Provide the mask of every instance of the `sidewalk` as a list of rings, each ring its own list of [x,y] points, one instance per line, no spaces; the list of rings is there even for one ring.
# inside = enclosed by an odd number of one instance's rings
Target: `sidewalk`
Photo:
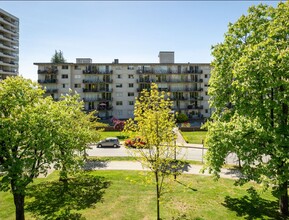
[[[93,164],[90,164],[87,168],[90,170],[135,170],[146,171],[150,169],[144,168],[143,168],[140,162],[126,161],[111,161],[109,162],[97,162]],[[241,174],[240,172],[236,170],[226,169],[221,169],[220,177],[223,178],[237,179],[239,178]],[[208,176],[212,175],[207,172],[207,170],[204,174],[199,172],[202,168],[202,166],[200,165],[189,165],[189,166],[187,170],[182,173],[187,174],[204,175]]]

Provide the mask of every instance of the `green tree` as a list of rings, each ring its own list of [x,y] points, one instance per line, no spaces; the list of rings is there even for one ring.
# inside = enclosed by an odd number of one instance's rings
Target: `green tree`
[[[55,50],[55,52],[51,59],[51,63],[59,64],[60,63],[66,63],[66,61],[63,55],[63,53],[60,49],[59,51]]]
[[[189,120],[188,116],[184,113],[179,113],[177,116],[177,123],[181,123],[186,122]]]
[[[273,186],[276,194],[279,198],[280,212],[288,216],[288,194],[287,190],[289,174],[289,129],[288,125],[289,83],[289,51],[288,47],[289,25],[289,2],[277,4],[279,5],[275,8],[262,4],[248,8],[248,14],[240,17],[236,23],[229,24],[228,31],[223,42],[213,47],[212,75],[210,79],[209,95],[211,107],[215,109],[211,121],[207,123],[208,132],[206,143],[209,148],[207,156],[207,167],[214,174],[218,175],[228,153],[235,152],[242,162],[243,177],[237,182],[241,184],[251,180],[264,184],[266,187]]]
[[[43,98],[43,91],[40,85],[29,80],[19,77],[10,77],[0,82],[0,170],[2,174],[0,181],[0,190],[11,190],[14,198],[14,202],[16,209],[16,220],[24,220],[24,203],[27,184],[32,183],[34,178],[41,174],[46,174],[49,167],[54,163],[60,167],[72,168],[74,163],[73,158],[76,153],[82,154],[85,145],[94,135],[89,133],[87,126],[91,127],[82,114],[80,104],[76,98],[68,97],[59,102],[53,101],[51,97]],[[65,155],[61,155],[64,151]],[[95,130],[90,131],[95,133]],[[74,141],[74,146],[71,145]]]
[[[175,124],[175,119],[173,114],[171,114],[171,110],[172,102],[165,99],[165,92],[159,93],[157,85],[152,83],[150,91],[144,90],[141,93],[140,97],[136,100],[134,114],[134,120],[130,119],[125,123],[125,132],[132,138],[137,138],[141,137],[141,140],[146,143],[144,148],[136,146],[136,150],[132,152],[145,167],[149,168],[154,176],[156,188],[157,210],[157,219],[160,219],[160,199],[163,192],[165,176],[176,174],[179,169],[180,164],[173,159],[177,149],[175,144],[176,136],[173,131]]]
[[[60,180],[64,182],[64,186],[67,186],[68,174],[71,173],[76,173],[82,167],[83,163],[86,158],[86,149],[88,148],[88,144],[92,141],[100,140],[100,135],[95,128],[101,124],[96,121],[94,114],[96,112],[91,112],[87,115],[83,110],[83,102],[79,101],[81,97],[77,94],[72,95],[71,93],[64,96],[61,96],[60,101],[53,103],[58,107],[54,108],[53,118],[54,126],[54,130],[58,133],[54,137],[54,143],[53,147],[54,155],[54,168],[60,169]]]

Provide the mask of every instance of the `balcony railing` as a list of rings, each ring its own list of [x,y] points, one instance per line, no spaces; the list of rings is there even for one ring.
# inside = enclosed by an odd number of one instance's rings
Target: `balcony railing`
[[[104,98],[94,97],[92,98],[83,98],[84,103],[85,102],[89,102],[100,101],[102,102],[111,101],[114,99],[112,98]]]
[[[42,70],[38,70],[38,74],[57,74],[58,73],[58,69],[46,69]]]
[[[83,74],[111,74],[114,72],[111,70],[101,71],[97,70],[83,70]]]
[[[50,83],[57,83],[57,79],[46,79],[44,80],[38,80],[38,83],[46,84],[47,82],[47,84]]]
[[[46,89],[46,91],[44,92],[49,93],[57,93],[58,91],[58,89]]]
[[[182,101],[183,100],[184,101],[189,99],[185,97],[169,97],[170,100],[175,101],[175,100]]]
[[[112,79],[108,80],[93,79],[83,79],[83,83],[87,84],[96,83],[111,83],[114,81]]]
[[[203,109],[203,108],[202,104],[201,106],[189,105],[188,104],[187,109],[197,109],[195,110],[199,109]]]
[[[194,101],[199,101],[203,100],[203,97],[201,96],[197,96],[199,97],[189,97],[189,100]]]
[[[187,87],[183,88],[169,88],[169,91],[172,92],[186,91],[189,92],[187,91],[192,92],[199,92],[203,91],[203,88],[194,88]]]
[[[100,111],[106,111],[111,110],[114,108],[111,106],[101,106],[97,107],[97,110]]]
[[[83,92],[111,92],[114,90],[112,89],[91,89],[83,88]]]

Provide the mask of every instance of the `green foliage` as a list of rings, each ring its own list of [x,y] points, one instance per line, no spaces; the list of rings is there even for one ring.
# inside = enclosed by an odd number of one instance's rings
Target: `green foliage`
[[[65,178],[69,171],[74,171],[80,166],[84,156],[87,143],[98,138],[91,115],[85,115],[82,111],[82,104],[78,100],[79,96],[65,96],[58,102],[53,101],[51,97],[43,98],[44,91],[42,90],[40,85],[29,80],[19,77],[10,77],[0,82],[0,169],[4,176],[0,180],[0,189],[5,191],[11,190],[14,196],[22,198],[24,203],[24,198],[27,185],[32,182],[34,178],[41,174],[46,174],[49,167],[54,163],[54,167],[62,170],[61,176]],[[16,215],[24,204],[23,203],[16,208]]]
[[[157,219],[160,219],[159,206],[159,201],[164,189],[164,181],[165,177],[175,174],[176,175],[181,173],[177,162],[172,166],[172,159],[177,152],[177,148],[174,143],[175,143],[176,136],[173,130],[175,126],[175,122],[174,115],[170,113],[171,111],[172,102],[165,99],[165,92],[159,93],[157,84],[152,83],[150,91],[144,90],[142,91],[140,97],[136,100],[134,113],[135,119],[131,119],[126,122],[124,131],[129,134],[131,139],[135,139],[140,137],[145,144],[145,148],[137,148],[131,153],[140,159],[140,161],[143,165],[151,170],[154,176],[156,185],[157,205]]]
[[[179,113],[177,116],[177,123],[180,123],[187,122],[189,118],[188,117],[187,115],[183,113]]]
[[[207,145],[209,149],[207,156],[207,165],[210,171],[218,175],[228,153],[235,152],[241,160],[243,173],[244,174],[239,183],[244,183],[250,180],[255,180],[267,187],[271,184],[276,185],[280,195],[280,204],[287,206],[281,213],[288,214],[288,206],[281,197],[287,197],[287,183],[289,176],[289,169],[288,152],[289,142],[288,109],[289,101],[288,97],[289,91],[289,55],[288,46],[289,24],[289,2],[281,3],[275,8],[261,4],[250,8],[247,15],[242,15],[236,23],[230,24],[223,43],[214,46],[212,53],[214,57],[212,75],[210,79],[209,91],[211,107],[215,109],[212,119],[207,125],[208,131]],[[271,157],[268,161],[264,159],[263,155]]]
[[[66,63],[66,61],[63,55],[63,53],[60,49],[59,51],[55,50],[55,54],[53,55],[51,59],[51,63],[60,64],[58,63],[62,64],[60,63]]]

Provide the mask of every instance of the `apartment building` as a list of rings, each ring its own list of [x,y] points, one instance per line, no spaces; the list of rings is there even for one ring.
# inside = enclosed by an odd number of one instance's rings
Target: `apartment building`
[[[18,75],[19,48],[19,19],[16,17],[1,9],[0,10],[0,80],[4,79],[8,76],[14,75]]]
[[[170,99],[173,100],[173,110],[187,114],[189,118],[202,119],[210,117],[211,113],[208,103],[208,83],[210,76],[210,63],[174,63],[174,52],[159,52],[159,63],[120,63],[117,58],[111,63],[92,63],[91,58],[77,58],[75,63],[51,64],[53,63],[34,63],[38,68],[38,81],[46,90],[46,94],[52,96],[55,100],[59,99],[60,95],[68,93],[70,89],[79,93],[84,102],[84,107],[86,111],[97,110],[99,118],[106,119],[112,117],[120,119],[127,119],[133,117],[135,99],[139,94],[142,89],[148,89],[153,82],[158,84],[159,90],[170,92]]]

